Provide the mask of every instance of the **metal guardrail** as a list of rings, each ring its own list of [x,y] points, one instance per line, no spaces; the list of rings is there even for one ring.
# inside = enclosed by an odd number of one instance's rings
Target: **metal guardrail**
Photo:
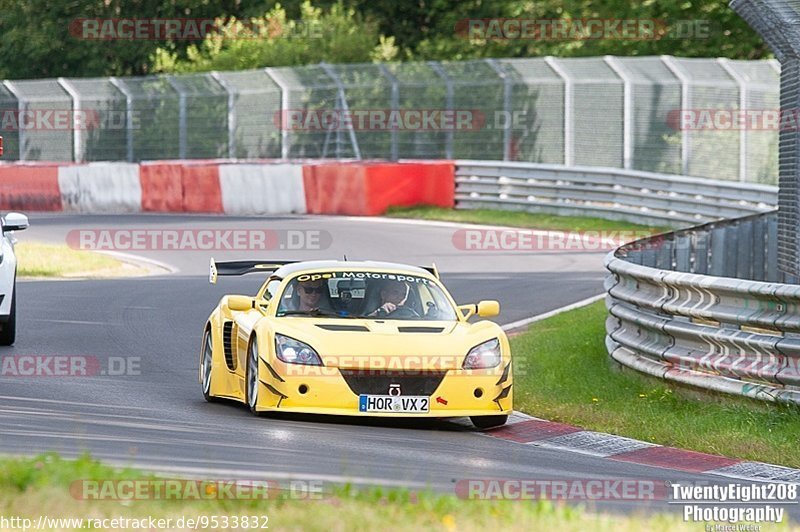
[[[611,358],[622,365],[652,376],[709,390],[780,402],[800,404],[800,283],[777,269],[778,243],[777,188],[767,186],[747,185],[610,168],[578,167],[485,161],[456,161],[456,197],[458,209],[490,208],[582,215],[660,225],[704,224],[631,242],[608,255],[605,264],[610,273],[605,282],[608,313],[606,344]]]
[[[714,391],[734,394],[770,401],[800,404],[800,284],[777,270],[776,263],[778,248],[776,211],[738,219],[713,223],[630,243],[609,254],[604,262],[610,273],[606,280],[608,317],[606,343],[611,358],[623,365],[653,376]]]
[[[590,216],[653,225],[684,226],[724,218],[739,217],[773,209],[777,201],[777,188],[769,185],[745,184],[613,168],[606,168],[489,161],[456,160],[456,207],[462,209],[492,208],[566,215]]]

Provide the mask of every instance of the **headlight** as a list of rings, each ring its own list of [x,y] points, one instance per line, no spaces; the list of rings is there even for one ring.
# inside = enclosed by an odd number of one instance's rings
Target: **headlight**
[[[293,364],[312,365],[320,366],[323,365],[319,356],[313,348],[307,344],[284,335],[275,334],[276,351],[277,357],[284,362]]]
[[[481,369],[492,368],[500,364],[502,356],[499,339],[495,338],[472,348],[467,355],[462,365],[463,369]]]

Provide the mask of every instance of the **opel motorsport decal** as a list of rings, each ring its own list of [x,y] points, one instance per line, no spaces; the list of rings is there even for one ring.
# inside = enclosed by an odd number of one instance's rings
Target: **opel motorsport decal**
[[[321,279],[325,280],[334,279],[354,279],[387,280],[402,282],[409,282],[421,284],[435,284],[429,279],[407,274],[402,274],[378,272],[360,272],[346,271],[344,272],[338,271],[336,272],[327,272],[306,274],[302,274],[294,278],[299,282],[312,281]]]

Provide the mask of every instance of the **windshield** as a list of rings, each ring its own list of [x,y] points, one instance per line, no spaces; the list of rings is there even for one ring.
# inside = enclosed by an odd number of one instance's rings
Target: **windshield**
[[[300,275],[291,280],[281,296],[277,316],[312,316],[316,317],[448,321],[456,320],[455,310],[441,288],[434,282],[426,278],[412,275],[387,272],[328,272]]]

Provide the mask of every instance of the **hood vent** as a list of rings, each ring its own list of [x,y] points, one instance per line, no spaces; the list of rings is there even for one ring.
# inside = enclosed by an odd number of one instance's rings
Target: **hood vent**
[[[414,326],[406,326],[404,327],[398,327],[398,331],[402,333],[440,333],[444,331],[444,327],[436,327]]]
[[[335,331],[340,332],[344,331],[355,332],[369,332],[369,330],[366,326],[358,325],[334,324],[316,324],[316,327],[326,330],[331,331]]]

